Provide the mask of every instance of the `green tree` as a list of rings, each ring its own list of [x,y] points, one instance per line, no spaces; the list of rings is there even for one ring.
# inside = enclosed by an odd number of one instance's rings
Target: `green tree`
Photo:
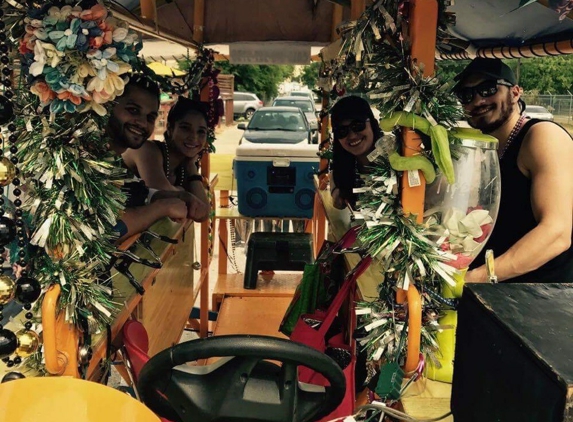
[[[234,75],[235,91],[243,91],[256,93],[263,101],[267,101],[277,96],[279,84],[293,75],[294,70],[294,66],[290,65],[235,65],[222,61],[215,63],[215,67],[221,69],[222,73]]]
[[[459,60],[461,61],[453,60],[441,60],[436,62],[436,72],[439,79],[443,83],[454,80],[454,77],[461,72],[462,72],[469,62],[469,60]],[[453,81],[452,85],[453,88]]]
[[[301,82],[311,90],[317,88],[320,66],[321,68],[321,62],[313,62],[309,65],[303,67],[299,80]]]
[[[520,75],[520,85],[526,91],[537,91],[541,93],[562,94],[568,94],[572,91],[573,81],[573,73],[571,70],[573,66],[573,57],[568,55],[561,56],[526,59],[521,60],[519,73]]]

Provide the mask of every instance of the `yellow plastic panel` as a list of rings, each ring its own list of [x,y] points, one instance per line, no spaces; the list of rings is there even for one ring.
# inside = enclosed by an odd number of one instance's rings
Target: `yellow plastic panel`
[[[69,377],[41,377],[23,379],[0,384],[0,421],[21,422],[101,422],[120,421],[159,422],[159,418],[150,410],[141,403],[126,394],[112,388],[93,382],[76,379]]]
[[[440,366],[434,365],[432,361],[428,360],[426,367],[426,376],[430,379],[438,381],[451,383],[453,378],[453,363],[455,352],[455,334],[457,326],[457,311],[451,310],[447,310],[439,320],[439,324],[443,326],[449,326],[450,328],[437,333],[436,339],[439,346],[438,359]],[[464,284],[464,279],[467,269],[463,269],[459,274],[454,275],[454,279],[457,283],[453,288],[444,282],[443,286],[442,293],[445,298],[461,298]]]

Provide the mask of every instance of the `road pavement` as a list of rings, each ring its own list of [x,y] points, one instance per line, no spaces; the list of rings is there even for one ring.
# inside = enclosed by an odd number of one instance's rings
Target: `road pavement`
[[[216,129],[215,136],[216,134],[216,139],[214,144],[216,149],[216,154],[228,154],[235,155],[235,151],[243,134],[243,130],[237,129],[238,122],[234,122],[234,124],[230,126],[226,126],[224,122]]]

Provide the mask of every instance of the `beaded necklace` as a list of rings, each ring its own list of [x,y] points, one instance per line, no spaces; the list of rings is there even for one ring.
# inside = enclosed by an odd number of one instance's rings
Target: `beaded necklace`
[[[165,170],[168,180],[171,174],[170,163],[169,148],[167,142],[164,142],[165,150],[165,158],[166,170]],[[177,186],[182,184],[185,178],[185,170],[183,166],[179,166],[179,178],[175,174],[176,178],[174,186]],[[177,183],[178,181],[179,179],[179,183]]]
[[[521,128],[526,119],[526,115],[521,115],[520,117],[514,126],[511,132],[503,149],[500,154],[500,160],[501,160],[509,147],[515,139]]]

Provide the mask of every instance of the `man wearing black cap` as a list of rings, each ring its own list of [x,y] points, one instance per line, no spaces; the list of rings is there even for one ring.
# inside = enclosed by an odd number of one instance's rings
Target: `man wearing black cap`
[[[560,126],[551,122],[527,118],[522,114],[526,104],[520,99],[521,91],[513,71],[499,59],[476,58],[454,79],[458,82],[454,90],[464,108],[469,125],[498,138],[502,189],[500,208],[495,228],[482,253],[475,261],[465,278],[467,282],[486,282],[487,278],[483,255],[486,249],[493,249],[495,256],[495,270],[499,281],[518,282],[573,282],[573,257],[572,238],[573,216],[573,144],[571,136]]]

